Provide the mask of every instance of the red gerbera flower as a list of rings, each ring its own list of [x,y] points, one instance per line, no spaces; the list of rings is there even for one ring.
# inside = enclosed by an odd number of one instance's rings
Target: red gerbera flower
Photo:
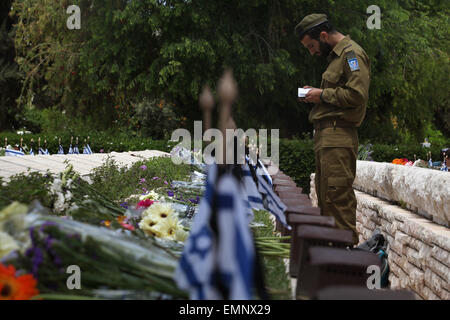
[[[34,296],[39,294],[39,292],[36,288],[37,282],[31,274],[28,274],[16,277],[16,271],[15,267],[11,265],[5,266],[0,263],[0,300],[28,300]]]
[[[144,208],[143,207],[147,208],[153,204],[155,202],[149,199],[146,199],[141,201],[137,204],[136,209]]]

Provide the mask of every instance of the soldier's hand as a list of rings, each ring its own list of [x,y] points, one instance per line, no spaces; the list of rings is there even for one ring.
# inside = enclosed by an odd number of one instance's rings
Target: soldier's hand
[[[312,89],[306,94],[304,101],[308,103],[315,103],[315,104],[320,102],[320,96],[322,92],[322,89],[312,88],[314,87],[308,87]]]
[[[307,97],[300,97],[298,98],[299,102],[305,103],[309,103],[304,99]],[[311,88],[313,87],[306,85],[308,86],[304,86],[303,89]]]

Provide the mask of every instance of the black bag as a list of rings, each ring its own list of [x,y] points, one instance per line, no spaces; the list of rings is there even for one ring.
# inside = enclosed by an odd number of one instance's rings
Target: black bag
[[[366,241],[360,245],[355,248],[355,249],[373,252],[380,258],[381,262],[381,271],[380,269],[381,277],[381,287],[385,288],[389,287],[389,279],[388,281],[389,274],[389,270],[387,248],[388,244],[386,238],[381,234],[380,230],[376,229],[370,238]]]

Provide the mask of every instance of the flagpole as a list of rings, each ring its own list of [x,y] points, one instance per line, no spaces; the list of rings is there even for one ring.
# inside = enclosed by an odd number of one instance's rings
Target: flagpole
[[[237,86],[232,73],[231,69],[227,69],[224,73],[222,77],[219,82],[218,89],[218,94],[221,101],[219,120],[219,128],[222,133],[222,139],[221,144],[219,148],[219,153],[215,160],[222,160],[222,164],[225,169],[226,162],[226,151],[227,147],[226,138],[226,130],[229,124],[231,113],[232,104],[236,98],[238,93]]]

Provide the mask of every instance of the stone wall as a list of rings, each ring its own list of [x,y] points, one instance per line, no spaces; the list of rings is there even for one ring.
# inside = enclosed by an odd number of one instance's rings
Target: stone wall
[[[368,161],[358,161],[357,166],[357,174],[354,183],[354,188],[390,201],[401,202],[410,210],[428,218],[437,223],[449,227],[450,225],[450,173],[423,168]]]
[[[372,195],[378,193],[373,188],[371,194],[355,190],[358,203],[357,210],[357,227],[360,243],[368,239],[377,227],[388,240],[388,259],[391,271],[389,278],[392,289],[409,289],[415,292],[418,298],[429,300],[445,299],[450,301],[450,228],[437,224],[430,219],[416,212],[402,208],[391,201],[387,201],[384,192],[390,187],[383,185],[380,189],[384,195],[381,199]],[[310,197],[314,205],[317,205],[317,200],[314,183],[314,174],[311,174],[311,192]],[[371,184],[363,181],[360,166],[362,161],[358,161],[357,177],[355,181],[366,186]],[[389,174],[393,180],[379,176],[373,180],[388,182],[398,180],[393,176],[396,169],[391,169]],[[448,203],[439,203],[436,196],[434,207],[449,207]],[[422,208],[428,208],[429,218],[438,215],[430,210],[431,206],[422,205]],[[446,196],[441,193],[443,202],[450,196],[450,191]],[[371,172],[367,168],[370,164],[364,163],[364,172]],[[403,189],[410,190],[417,188],[406,185]],[[420,172],[422,176],[429,177],[428,173]],[[436,172],[441,175],[450,174],[446,172]],[[373,162],[374,168],[379,167],[378,163]],[[403,199],[414,197],[403,195]],[[424,181],[414,181],[421,185]],[[405,168],[415,170],[420,168]],[[415,203],[419,203],[415,201],[410,202]],[[420,169],[432,171],[428,169]]]

